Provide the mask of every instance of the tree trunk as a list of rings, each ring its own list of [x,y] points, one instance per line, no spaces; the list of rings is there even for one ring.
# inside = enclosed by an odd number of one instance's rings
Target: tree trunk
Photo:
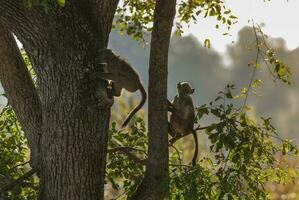
[[[176,0],[157,0],[155,9],[154,20],[154,26],[151,38],[150,63],[149,64],[149,110],[148,116],[149,122],[149,149],[145,176],[135,195],[132,199],[145,200],[155,200],[164,199],[169,190],[168,181],[168,164],[169,160],[168,139],[167,99],[167,86],[168,64],[168,54],[171,32],[176,11],[175,12],[176,4]]]
[[[20,63],[20,54],[11,36],[9,42],[14,49],[6,54],[0,54],[0,60],[9,58],[12,60],[18,58],[19,61],[9,62],[0,66],[2,74],[1,78],[4,88],[22,126],[29,141],[31,149],[38,149],[38,162],[34,167],[38,168],[40,181],[40,200],[98,200],[103,199],[108,131],[111,104],[106,91],[106,81],[92,80],[90,75],[100,62],[98,53],[100,49],[106,48],[112,21],[118,0],[100,1],[90,0],[91,3],[68,0],[66,8],[62,8],[53,4],[47,14],[40,8],[34,8],[28,9],[24,7],[21,0],[9,1],[0,0],[0,22],[6,26],[2,29],[14,33],[22,43],[35,69],[38,85],[35,89],[22,60]],[[2,69],[16,69],[14,76],[10,70],[2,71]],[[26,95],[18,95],[16,91],[21,91]],[[4,78],[8,74],[11,80]],[[98,16],[91,13],[102,13]],[[21,97],[24,99],[29,98],[29,100],[23,101]],[[24,73],[27,78],[23,79]],[[26,123],[34,125],[27,126]],[[33,137],[28,137],[31,133]],[[38,102],[36,106],[34,102]]]
[[[78,34],[78,30],[69,30],[74,37],[68,38],[53,38],[50,45],[53,46],[56,51],[54,55],[49,52],[41,56],[42,58],[50,54],[52,62],[44,62],[40,83],[40,93],[42,105],[42,116],[43,122],[41,142],[42,168],[41,175],[42,199],[100,199],[103,195],[103,191],[100,186],[104,184],[103,177],[106,162],[107,136],[107,132],[109,121],[109,104],[105,100],[105,90],[104,85],[95,84],[84,71],[86,67],[91,69],[97,61],[90,55],[91,51],[95,57],[98,47],[93,47],[93,42],[88,35],[84,36]],[[103,92],[101,96],[103,99],[100,105],[96,102],[102,99],[97,99],[96,90]],[[79,37],[84,41],[77,42],[73,42]],[[57,27],[57,30],[63,30],[63,27]],[[44,45],[44,51],[48,50]],[[60,49],[59,46],[66,47]],[[99,85],[99,89],[94,87]],[[69,26],[65,24],[61,26]]]

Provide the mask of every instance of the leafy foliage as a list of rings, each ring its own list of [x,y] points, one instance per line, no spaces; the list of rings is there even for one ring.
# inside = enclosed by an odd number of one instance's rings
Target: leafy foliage
[[[227,26],[228,30],[230,29],[233,24],[237,23],[237,17],[233,15],[231,10],[225,6],[225,2],[220,0],[185,0],[187,1],[183,1],[179,4],[178,13],[178,17],[180,21],[177,25],[177,32],[179,35],[183,32],[182,28],[182,24],[184,23],[188,25],[191,23],[196,23],[199,16],[202,14],[204,18],[209,17],[214,17],[216,18],[218,22],[215,27],[217,30],[221,24]],[[227,32],[222,35],[228,35],[228,33]]]
[[[206,134],[210,141],[210,153],[198,161],[196,166],[183,165],[178,150],[172,154],[170,160],[170,188],[169,199],[268,199],[265,187],[267,182],[285,183],[294,180],[298,175],[296,170],[277,160],[276,156],[285,156],[298,153],[296,149],[289,140],[281,139],[273,126],[270,118],[262,118],[257,122],[240,108],[235,108],[235,97],[233,93],[234,85],[228,85],[224,92],[220,92],[218,97],[208,105],[202,105],[196,109],[198,121],[205,116],[213,116],[215,120],[206,129]],[[144,171],[142,161],[146,160],[147,141],[145,124],[142,119],[138,118],[129,131],[117,129],[116,124],[112,123],[109,138],[109,154],[106,177],[113,189],[123,193],[122,199],[132,195],[142,179]],[[28,158],[28,151],[23,134],[10,107],[6,107],[0,118],[0,140],[1,148],[0,155],[1,159],[0,168],[1,179],[0,186],[4,185],[28,171],[28,166],[24,165],[16,166],[25,162]],[[35,199],[37,191],[37,181],[32,177],[22,185],[7,193],[3,198],[12,199]]]
[[[21,51],[21,54],[24,61],[30,74],[35,86],[38,87],[37,80],[36,72],[34,70],[32,66],[32,63],[31,63],[29,58],[27,54],[23,48],[19,51]]]
[[[27,172],[30,168],[28,165],[29,154],[29,150],[27,146],[27,142],[22,131],[20,126],[11,107],[5,107],[0,116],[0,175],[0,189],[20,177]],[[31,178],[13,188],[13,190],[7,191],[0,195],[0,199],[14,199],[18,200],[35,199],[37,198],[37,182],[36,178],[32,177]]]
[[[263,63],[264,63],[272,76],[273,76],[274,80],[281,80],[281,81],[290,85],[291,83],[291,77],[292,73],[291,72],[291,68],[288,66],[282,61],[277,57],[275,50],[268,45],[267,40],[268,36],[264,33],[259,25],[257,25],[253,24],[253,29],[255,36],[256,44],[257,45],[253,48],[257,50],[257,55],[256,60],[253,64],[254,67],[257,68],[259,67],[258,60],[259,62],[259,58],[261,58]]]
[[[124,0],[123,4],[119,6],[116,12],[117,14],[117,18],[115,23],[114,28],[117,23],[120,33],[123,34],[131,35],[135,40],[139,41],[143,39],[143,35],[146,31],[148,32],[152,30],[152,28],[150,25],[153,21],[153,16],[155,5],[155,1],[153,0],[143,1],[145,0]]]
[[[197,117],[200,118],[204,115],[211,115],[217,120],[206,128],[206,133],[210,141],[210,154],[199,161],[197,166],[193,168],[182,166],[175,168],[175,172],[172,176],[171,181],[171,199],[267,199],[268,197],[265,188],[266,183],[271,182],[283,183],[287,181],[291,181],[299,175],[294,168],[291,174],[289,169],[277,160],[275,156],[290,154],[294,155],[298,153],[296,149],[289,140],[284,140],[279,137],[275,129],[271,124],[271,118],[261,118],[258,122],[249,117],[247,113],[242,111],[242,108],[235,108],[232,102],[234,98],[232,94],[233,85],[228,85],[225,91],[221,93],[209,106],[205,105],[197,108]]]
[[[297,150],[290,140],[281,139],[276,130],[271,123],[271,118],[260,118],[258,121],[250,117],[248,111],[235,105],[239,105],[233,93],[234,89],[234,85],[227,85],[224,91],[219,93],[218,97],[207,105],[203,105],[197,108],[197,122],[205,116],[213,117],[213,122],[205,128],[205,132],[209,139],[210,143],[210,152],[199,161],[195,167],[182,164],[181,153],[177,149],[172,154],[170,160],[170,188],[169,199],[235,199],[266,199],[269,197],[265,187],[268,182],[280,184],[293,181],[298,177],[298,173],[295,168],[288,167],[285,163],[277,159],[277,155],[286,157],[298,154]],[[134,162],[124,154],[118,154],[118,156],[112,155],[110,164],[108,166],[108,178],[112,185],[117,185],[114,189],[122,189],[123,195],[123,199],[131,195],[142,177],[143,171],[142,165],[138,162]],[[110,146],[114,148],[124,146],[132,148],[132,153],[139,157],[145,158],[146,143],[144,122],[139,118],[132,128],[132,132],[122,133],[122,131],[116,129],[115,123],[112,127],[111,133],[117,138],[117,143],[112,136]],[[118,180],[118,183],[123,182],[123,187],[119,184],[115,184]]]
[[[130,131],[124,131],[116,129],[116,123],[112,123],[109,136],[109,151],[108,149],[109,157],[109,162],[107,166],[106,176],[107,180],[111,183],[112,187],[117,190],[121,188],[125,191],[126,195],[131,196],[135,191],[142,179],[143,172],[143,167],[142,162],[146,157],[147,147],[147,143],[146,130],[144,121],[139,117],[132,126]]]
[[[255,60],[251,61],[247,66],[252,67],[251,79],[247,88],[243,88],[238,96],[235,96],[235,98],[245,97],[243,104],[243,108],[247,107],[246,106],[247,100],[250,91],[256,92],[255,89],[261,87],[263,83],[262,79],[256,79],[256,74],[257,70],[264,66],[268,71],[272,77],[274,81],[278,80],[289,85],[291,84],[291,79],[292,75],[291,68],[278,58],[274,49],[270,47],[267,41],[268,36],[262,31],[261,27],[253,22],[252,28],[255,39],[252,44],[252,45],[247,48],[256,51]]]
[[[117,12],[117,17],[116,22],[121,33],[124,34],[131,35],[136,41],[144,40],[143,34],[152,30],[154,9],[155,7],[155,0],[144,1],[146,0],[124,0],[124,3],[118,7]],[[237,17],[233,15],[230,9],[226,8],[224,1],[216,0],[211,0],[207,1],[203,0],[184,0],[179,3],[177,7],[178,11],[178,20],[176,24],[177,31],[175,32],[180,36],[183,32],[182,28],[184,24],[188,25],[197,21],[197,17],[202,14],[205,18],[208,17],[215,17],[218,22],[215,27],[218,29],[221,24],[226,25],[229,31],[230,27],[237,22]],[[227,32],[223,34],[227,36]]]

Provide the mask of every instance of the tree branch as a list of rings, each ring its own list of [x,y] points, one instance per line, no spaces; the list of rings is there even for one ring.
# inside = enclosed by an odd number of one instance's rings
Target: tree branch
[[[191,132],[184,135],[179,135],[175,137],[170,139],[169,141],[170,145],[169,143],[170,146],[176,142],[178,140],[191,134],[191,133]],[[207,129],[206,128],[210,126],[201,127],[199,126],[193,130],[195,130],[195,131]]]
[[[45,41],[45,36],[47,32],[44,25],[51,23],[52,20],[49,19],[49,15],[45,13],[44,9],[38,6],[34,6],[29,8],[24,4],[24,1],[20,0],[8,1],[4,0],[0,0],[0,19],[1,23],[7,27],[18,39],[22,43],[24,48],[25,48],[34,69],[37,74],[41,71],[38,70],[40,63],[35,59],[32,59],[38,57],[32,55],[41,52],[37,47],[41,45],[41,41]],[[43,32],[40,31],[43,30]]]
[[[139,158],[130,151],[135,150],[141,151],[140,150],[129,147],[116,147],[118,148],[108,149],[108,153],[112,153],[121,152],[125,154],[132,160],[136,163],[140,164],[141,165],[145,165],[145,163],[146,159],[141,159]]]
[[[12,34],[0,23],[0,80],[4,89],[9,102],[11,104],[14,111],[23,129],[24,130],[30,146],[31,152],[33,154],[37,153],[38,143],[38,137],[42,123],[41,106],[40,100],[32,80],[25,63],[19,50],[15,40]]]
[[[12,171],[21,166],[23,166],[30,163],[28,162],[30,161],[26,161],[26,162],[16,165],[9,169],[9,171]]]
[[[17,179],[6,185],[0,189],[0,195],[5,192],[12,189],[18,185],[22,184],[23,182],[24,181],[34,175],[37,171],[34,169],[32,169]]]
[[[5,25],[9,27],[11,31],[16,32],[26,32],[27,37],[29,33],[33,33],[30,36],[34,37],[35,32],[36,28],[33,28],[38,24],[41,26],[45,19],[45,12],[40,7],[36,8],[37,7],[27,8],[22,0],[16,0],[10,1],[4,0],[0,0],[0,19]]]

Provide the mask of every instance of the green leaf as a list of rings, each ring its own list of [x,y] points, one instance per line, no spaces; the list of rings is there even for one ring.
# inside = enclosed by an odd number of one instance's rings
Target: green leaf
[[[67,3],[65,1],[67,0],[57,0],[57,2],[61,7],[65,7],[65,3]]]
[[[286,75],[286,68],[283,66],[281,66],[278,71],[279,76],[282,77]]]
[[[211,43],[210,39],[205,39],[204,44],[205,47],[210,48],[211,48]]]

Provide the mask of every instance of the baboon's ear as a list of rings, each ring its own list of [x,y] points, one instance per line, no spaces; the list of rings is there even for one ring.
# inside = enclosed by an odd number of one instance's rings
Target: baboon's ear
[[[191,94],[193,94],[195,90],[196,89],[191,89]]]

